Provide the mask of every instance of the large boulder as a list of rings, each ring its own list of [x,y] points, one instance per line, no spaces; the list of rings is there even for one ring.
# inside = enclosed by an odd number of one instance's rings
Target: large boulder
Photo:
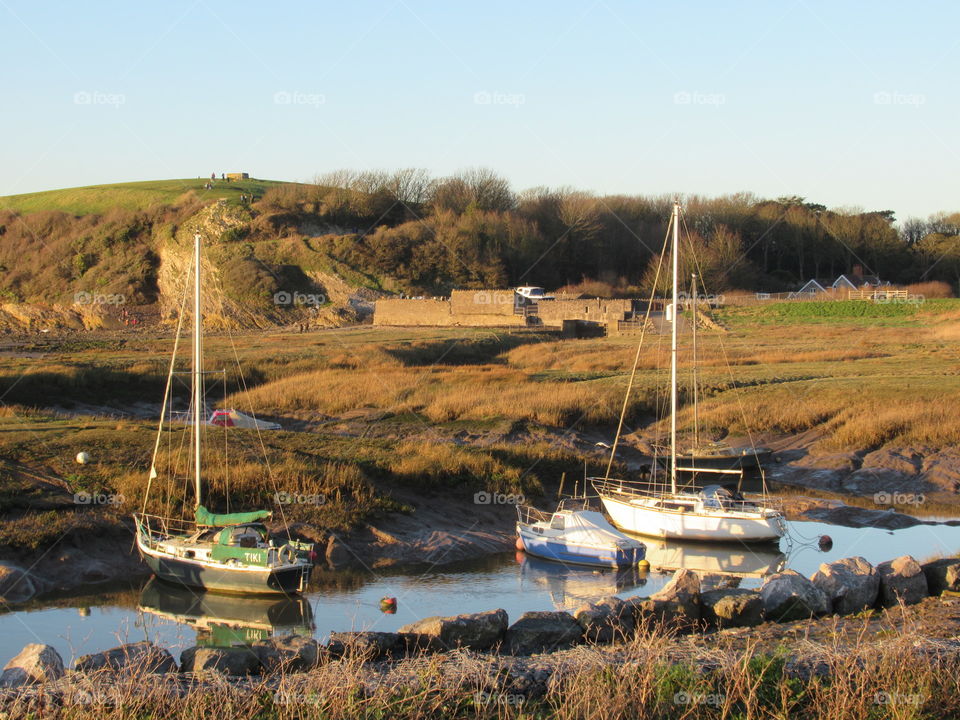
[[[707,624],[719,628],[755,626],[763,623],[763,603],[759,593],[753,590],[734,588],[726,588],[707,591],[701,594],[701,611],[703,621]]]
[[[582,640],[583,629],[569,613],[561,611],[534,611],[523,614],[519,620],[509,627],[506,633],[506,646],[509,653],[516,655],[527,655],[569,648]]]
[[[226,675],[239,676],[257,674],[261,669],[259,657],[251,647],[208,647],[194,646],[184,650],[181,655],[181,671],[199,673],[214,672]]]
[[[825,594],[831,605],[832,612],[843,615],[856,613],[874,606],[880,589],[880,576],[877,570],[861,556],[843,559],[830,563],[823,563],[811,579],[812,583]]]
[[[176,662],[168,650],[148,641],[142,641],[137,643],[127,644],[101,652],[82,656],[75,661],[74,669],[79,672],[113,671],[148,672],[160,673],[177,671]]]
[[[19,654],[12,659],[4,666],[0,680],[0,688],[12,688],[57,680],[64,676],[64,663],[56,649],[49,645],[43,644],[29,644],[23,648]]]
[[[635,600],[632,604],[638,625],[644,621],[682,629],[688,629],[699,624],[701,617],[700,580],[695,572],[685,569],[678,569],[667,585],[656,593],[645,599]]]
[[[401,634],[390,632],[352,631],[350,632],[335,632],[331,633],[327,649],[332,657],[343,657],[347,655],[357,655],[366,660],[373,660],[404,655],[406,648],[406,644]]]
[[[632,635],[634,628],[633,614],[624,601],[614,596],[608,596],[594,603],[587,603],[579,607],[574,613],[574,617],[583,630],[585,639],[592,642],[605,643],[624,639]]]
[[[766,619],[785,622],[827,614],[831,609],[826,595],[809,580],[795,571],[788,570],[768,577],[761,587],[760,594]]]
[[[37,584],[29,573],[16,565],[0,563],[0,601],[6,604],[19,603],[29,600],[38,592]]]
[[[943,558],[923,564],[921,567],[927,582],[929,595],[938,596],[945,590],[956,592],[960,592],[960,558]]]
[[[877,565],[877,570],[880,576],[880,604],[884,607],[894,607],[902,601],[905,605],[917,603],[929,595],[926,577],[921,566],[913,557],[906,555]]]
[[[320,660],[320,646],[314,638],[293,634],[273,637],[254,643],[251,648],[258,658],[263,669],[268,672],[280,670],[292,672],[300,672],[309,670],[317,666]]]
[[[400,633],[434,637],[449,648],[462,647],[478,650],[486,650],[500,643],[508,627],[508,616],[506,610],[498,609],[491,611],[446,617],[433,616],[401,627]]]

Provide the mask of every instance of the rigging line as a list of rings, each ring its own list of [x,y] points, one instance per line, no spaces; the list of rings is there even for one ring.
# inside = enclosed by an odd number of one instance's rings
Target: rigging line
[[[740,394],[737,390],[736,379],[733,373],[732,366],[721,335],[717,334],[717,339],[736,398],[742,421],[749,440],[751,450],[757,463],[758,469],[760,465],[753,434],[748,423],[744,405]],[[700,277],[700,283],[706,295],[706,289],[701,267],[695,253],[691,252]],[[762,495],[766,498],[767,490],[766,478],[762,468],[760,469]],[[692,244],[685,218],[683,216],[683,225],[692,249]],[[693,321],[696,322],[696,314]]]
[[[167,402],[170,397],[173,375],[184,315],[187,294],[185,291],[181,303],[175,338],[174,346],[169,366],[163,402],[161,408],[161,415],[151,461],[151,471],[144,496],[142,512],[145,515],[151,486],[156,472],[156,460],[162,437],[163,424],[166,414]],[[191,258],[191,268],[193,263]]]
[[[224,450],[224,462],[223,467],[226,504],[226,512],[230,514],[230,474],[229,455],[228,432],[227,420],[224,420],[223,430]],[[226,368],[223,371],[223,397],[227,398],[227,381]]]
[[[669,236],[670,227],[669,224],[658,262],[650,297],[644,317],[644,321],[634,360],[630,377],[625,394],[616,432],[605,474],[603,480],[609,480],[610,473],[621,434],[624,421],[637,370],[647,326],[652,310],[654,298]]]
[[[254,425],[263,456],[269,479],[274,492],[274,499],[278,497],[279,489],[267,454],[260,427],[255,415],[241,364],[229,323],[226,326],[227,334],[234,356],[244,395],[248,400],[248,410],[254,419]],[[283,507],[283,503],[274,502],[278,507],[288,541],[292,541],[288,524]]]

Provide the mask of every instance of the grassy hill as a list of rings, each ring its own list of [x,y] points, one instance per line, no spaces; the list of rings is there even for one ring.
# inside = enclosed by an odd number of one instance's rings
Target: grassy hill
[[[283,202],[286,195],[302,196],[306,187],[297,183],[255,179],[232,182],[214,180],[212,189],[205,189],[209,178],[109,184],[0,197],[0,302],[66,306],[76,305],[76,298],[122,298],[117,307],[92,308],[99,315],[121,313],[120,305],[151,306],[162,298],[160,271],[165,252],[182,253],[182,240],[197,228],[205,234],[210,259],[222,274],[225,298],[244,307],[244,324],[283,321],[289,313],[279,312],[272,298],[281,289],[323,296],[344,306],[352,286],[378,289],[388,280],[346,257],[356,237],[319,214],[315,206],[307,209]],[[76,318],[46,318],[44,324],[75,326]],[[0,317],[0,326],[23,324],[20,320]],[[360,225],[358,219],[348,217],[348,228]],[[291,308],[297,317],[304,309]]]
[[[186,194],[192,191],[200,199],[215,200],[226,197],[230,201],[239,202],[241,195],[251,195],[259,199],[268,189],[288,184],[282,181],[252,179],[236,182],[215,181],[213,190],[205,190],[204,186],[209,182],[209,178],[194,178],[133,182],[88,186],[6,196],[0,197],[0,210],[9,210],[21,213],[29,213],[43,211],[60,211],[76,215],[102,214],[116,208],[131,210],[141,210],[157,205],[174,205]]]

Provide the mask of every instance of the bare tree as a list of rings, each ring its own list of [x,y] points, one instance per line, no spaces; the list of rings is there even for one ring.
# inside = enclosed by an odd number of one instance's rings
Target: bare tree
[[[389,190],[398,201],[411,206],[420,206],[426,203],[430,197],[433,181],[428,171],[422,168],[406,168],[395,171],[390,177],[387,184]]]

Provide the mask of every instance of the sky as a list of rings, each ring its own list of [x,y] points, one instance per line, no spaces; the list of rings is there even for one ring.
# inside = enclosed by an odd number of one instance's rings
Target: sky
[[[898,219],[960,209],[956,179],[960,106],[960,4],[953,2],[659,2],[603,0],[576,2],[310,2],[258,3],[206,0],[155,3],[0,1],[2,28],[0,195],[101,183],[189,177],[241,170],[259,178],[306,181],[331,170],[424,167],[439,177],[474,165],[489,167],[508,178],[514,188],[570,186],[599,193],[716,195],[749,191],[761,197],[796,195],[833,207],[895,211]]]

